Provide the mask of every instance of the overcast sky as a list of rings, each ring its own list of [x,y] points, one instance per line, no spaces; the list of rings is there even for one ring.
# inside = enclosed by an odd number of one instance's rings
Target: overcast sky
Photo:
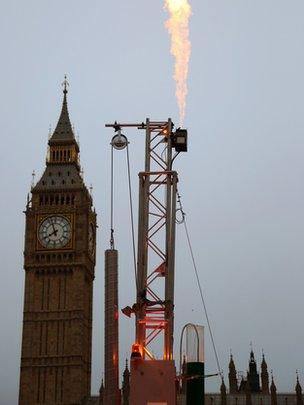
[[[263,347],[269,367],[273,370],[279,392],[294,390],[296,368],[304,384],[304,327],[303,323],[304,217],[303,213],[304,191],[304,118],[303,109],[304,79],[304,4],[302,0],[192,0],[191,36],[192,50],[189,74],[189,90],[185,123],[189,132],[189,151],[174,163],[180,177],[180,187],[196,258],[222,367],[226,374],[230,348],[234,354],[237,370],[246,371],[251,341],[259,363]],[[116,0],[103,1],[57,0],[2,1],[0,17],[1,62],[0,66],[1,194],[1,269],[0,300],[1,322],[0,347],[0,405],[16,405],[18,392],[24,273],[23,269],[24,211],[33,168],[39,176],[44,169],[49,126],[55,127],[61,109],[63,76],[67,73],[70,86],[68,97],[70,116],[80,137],[81,159],[87,184],[92,184],[99,225],[96,274],[94,286],[94,311],[92,392],[97,394],[103,369],[103,252],[109,245],[109,166],[111,130],[104,128],[104,124],[115,120],[140,122],[149,117],[154,120],[179,119],[174,93],[173,68],[169,38],[164,26],[167,17],[162,1]],[[117,155],[116,198],[116,241],[120,256],[121,308],[135,301],[124,155]],[[201,305],[183,229],[179,226],[177,234],[176,293],[176,347],[182,325],[188,322],[206,324]],[[143,166],[142,132],[129,131],[134,197],[137,202],[137,173]],[[133,321],[121,319],[121,362],[129,356],[134,334]],[[208,373],[217,371],[208,335],[206,341],[206,365]],[[207,390],[218,390],[218,379],[207,380]]]

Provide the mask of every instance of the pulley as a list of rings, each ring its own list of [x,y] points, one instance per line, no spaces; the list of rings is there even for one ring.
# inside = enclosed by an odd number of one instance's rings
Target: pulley
[[[126,136],[121,133],[121,129],[119,126],[116,132],[117,132],[112,139],[111,144],[116,150],[122,150],[126,148],[128,144],[128,140]]]

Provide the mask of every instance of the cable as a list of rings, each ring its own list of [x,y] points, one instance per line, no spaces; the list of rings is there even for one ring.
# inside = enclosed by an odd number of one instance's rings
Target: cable
[[[199,278],[196,264],[190,239],[187,225],[186,218],[184,220],[184,226],[186,233],[188,243],[195,273],[198,286],[202,302],[203,305],[209,331],[216,360],[219,375],[220,374],[221,376],[221,369],[217,352],[213,335],[206,306],[205,301],[203,295],[201,284]]]
[[[184,211],[182,206],[180,194],[179,194],[177,190],[177,200],[180,206],[180,208],[179,208],[182,213],[184,228],[186,233],[187,240],[194,269],[196,278],[204,311],[211,340],[214,352],[217,365],[218,373],[218,375],[222,376],[222,373],[219,360],[218,354],[216,348],[215,342],[211,326],[203,293],[202,288],[199,277],[196,263],[189,234],[189,233],[186,220],[186,215]]]
[[[113,145],[111,142],[111,188],[110,195],[111,193],[110,200],[110,244],[111,250],[115,250],[114,235],[114,187],[114,167],[113,158]]]
[[[132,234],[133,256],[134,265],[134,269],[136,288],[138,283],[137,276],[136,250],[135,245],[134,219],[133,210],[132,191],[130,169],[130,165],[129,150],[127,138],[123,135],[121,135],[126,141],[125,146],[119,149],[124,149],[126,146],[127,167],[128,183],[129,193],[130,215],[131,226]],[[110,190],[111,196],[111,206],[110,210],[111,210],[110,218],[111,226],[111,232],[110,243],[111,249],[114,249],[114,190],[114,148],[115,144],[113,143],[114,137],[111,143],[112,148],[111,149],[111,192]]]
[[[131,226],[132,234],[133,254],[134,267],[134,271],[136,287],[136,291],[138,292],[137,268],[136,255],[135,241],[134,222],[133,210],[132,191],[131,182],[130,169],[129,148],[127,143],[127,159],[128,179],[129,193],[130,213]]]

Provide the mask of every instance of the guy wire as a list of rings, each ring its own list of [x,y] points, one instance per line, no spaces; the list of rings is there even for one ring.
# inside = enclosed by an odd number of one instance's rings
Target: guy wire
[[[181,197],[177,190],[177,201],[180,207],[179,209],[182,214],[182,221],[178,223],[183,223],[189,248],[192,261],[194,270],[199,291],[205,315],[210,336],[215,356],[218,371],[218,375],[222,376],[222,372],[221,369],[218,355],[213,334],[211,326],[204,297],[202,288],[199,277],[196,263],[195,259],[188,229],[186,219],[186,215],[184,211],[182,206]]]

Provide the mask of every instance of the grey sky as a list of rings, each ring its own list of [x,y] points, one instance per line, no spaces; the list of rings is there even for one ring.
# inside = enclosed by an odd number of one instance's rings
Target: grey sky
[[[251,340],[259,362],[263,347],[269,367],[273,369],[279,391],[294,390],[296,368],[304,384],[303,270],[304,266],[303,163],[304,25],[304,3],[300,0],[192,0],[191,36],[192,46],[189,80],[189,92],[185,123],[189,131],[189,151],[176,162],[180,177],[180,187],[222,366],[226,373],[229,352],[232,348],[238,370],[246,370]],[[60,112],[62,97],[60,85],[66,72],[70,83],[68,99],[71,120],[80,136],[81,158],[87,184],[94,184],[94,199],[98,215],[99,229],[95,286],[92,391],[96,393],[99,387],[102,368],[103,274],[103,250],[109,246],[109,144],[112,132],[104,128],[104,123],[116,120],[141,121],[148,117],[156,120],[169,118],[179,119],[174,93],[173,61],[169,51],[169,37],[164,27],[166,17],[161,0],[88,1],[2,0],[0,19],[1,64],[0,68],[1,188],[1,268],[2,282],[0,288],[1,333],[0,338],[0,405],[15,404],[18,392],[24,273],[22,267],[25,205],[33,168],[40,175],[44,166],[49,125],[55,126]],[[189,321],[205,323],[183,231],[179,227],[177,238],[176,319],[176,343],[183,324]],[[130,238],[124,159],[118,155],[116,222],[117,246],[120,251],[121,307],[132,303],[134,298],[131,246],[126,243]],[[143,163],[142,135],[137,131],[129,133],[134,185],[136,191],[138,173]],[[133,323],[126,319],[121,320],[121,360],[128,356],[133,337]],[[207,371],[216,371],[208,336],[206,342]],[[218,389],[218,380],[207,382],[208,389]]]

